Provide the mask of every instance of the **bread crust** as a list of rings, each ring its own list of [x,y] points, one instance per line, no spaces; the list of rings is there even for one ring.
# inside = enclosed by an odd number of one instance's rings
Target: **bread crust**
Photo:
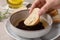
[[[38,14],[39,8],[35,8],[32,13],[28,16],[24,22],[25,25],[28,26],[32,26],[38,24],[40,20],[40,18]]]
[[[60,14],[55,16],[53,18],[54,23],[60,23]]]

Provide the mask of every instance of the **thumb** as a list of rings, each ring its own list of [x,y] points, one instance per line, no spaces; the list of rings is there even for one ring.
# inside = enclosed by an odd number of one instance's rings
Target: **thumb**
[[[47,10],[51,8],[51,4],[50,3],[46,3],[42,8],[41,6],[41,10],[40,8],[38,15],[39,13],[39,16],[45,13],[47,12],[45,11],[49,11]]]

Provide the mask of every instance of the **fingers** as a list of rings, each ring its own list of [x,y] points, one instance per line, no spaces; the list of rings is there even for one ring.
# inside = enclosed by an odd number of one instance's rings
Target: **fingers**
[[[45,13],[47,12],[45,11],[49,11],[47,10],[51,8],[51,3],[47,3],[40,9],[38,15],[39,13],[39,16]]]
[[[44,2],[40,2],[38,6],[38,8],[40,8],[46,3]]]
[[[30,13],[31,13],[35,7],[40,3],[38,2],[40,1],[36,0],[32,5],[30,8],[29,14]]]
[[[41,0],[40,5],[39,3],[38,8],[40,8],[47,2],[45,0]]]
[[[51,8],[58,9],[60,8],[60,5],[57,5]]]

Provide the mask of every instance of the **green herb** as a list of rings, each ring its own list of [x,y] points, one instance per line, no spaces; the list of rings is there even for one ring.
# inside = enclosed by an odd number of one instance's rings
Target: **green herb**
[[[9,7],[7,10],[3,15],[9,14],[8,13]]]
[[[6,14],[8,14],[8,10],[10,9],[7,9],[6,12],[2,13],[0,10],[0,21],[6,17]]]

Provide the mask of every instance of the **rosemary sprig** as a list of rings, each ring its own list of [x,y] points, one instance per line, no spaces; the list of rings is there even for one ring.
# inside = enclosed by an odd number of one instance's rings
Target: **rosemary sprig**
[[[9,14],[8,13],[9,7],[4,14],[3,15]]]
[[[8,14],[8,10],[10,9],[7,9],[6,12],[2,13],[0,10],[0,21],[6,17],[6,14]]]

